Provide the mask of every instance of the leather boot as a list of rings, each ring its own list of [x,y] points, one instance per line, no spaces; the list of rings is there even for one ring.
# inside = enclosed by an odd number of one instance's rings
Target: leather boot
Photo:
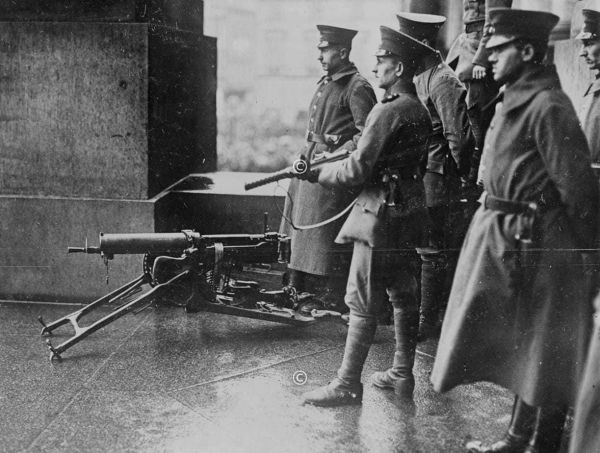
[[[288,269],[288,281],[287,286],[291,286],[295,288],[297,292],[303,292],[305,284],[305,277],[306,273],[293,269]]]
[[[345,303],[344,299],[347,282],[347,276],[330,275],[327,279],[324,293],[320,298],[323,305],[324,309],[329,310],[337,311],[341,313],[345,313],[349,310]]]
[[[314,296],[306,299],[302,302],[300,302],[297,311],[302,315],[307,316],[311,316],[312,310],[322,310],[325,308],[321,299],[321,298],[326,291],[326,287],[327,277],[308,273],[304,273],[304,291],[314,295]]]
[[[562,435],[567,412],[567,408],[554,406],[552,407],[538,407],[533,434],[527,447],[523,453],[553,453],[558,452],[561,446]]]
[[[406,398],[411,398],[413,394],[415,383],[414,376],[412,371],[414,363],[416,346],[416,338],[418,326],[418,311],[416,307],[416,302],[401,308],[394,307],[394,323],[396,346],[392,367],[386,371],[373,373],[372,382],[374,386],[383,389],[393,389],[396,395]]]
[[[488,446],[482,446],[481,441],[472,441],[466,444],[466,448],[469,453],[523,453],[529,441],[532,434],[537,412],[536,408],[525,403],[516,395],[514,403],[511,420],[508,430],[502,439]]]
[[[444,296],[446,273],[446,267],[443,253],[436,249],[428,248],[426,249],[419,249],[422,261],[421,268],[421,298],[419,328],[417,340],[420,342],[439,336],[440,331],[439,320],[439,310]]]
[[[344,356],[336,378],[328,385],[304,394],[303,399],[304,404],[310,404],[318,406],[334,406],[354,404],[361,404],[363,391],[361,380],[362,369],[374,337],[377,325],[375,318],[367,318],[351,313],[345,347]]]
[[[310,404],[315,406],[328,407],[347,405],[357,405],[362,403],[363,388],[360,382],[351,386],[344,384],[337,377],[327,385],[316,389],[303,395],[303,404]]]

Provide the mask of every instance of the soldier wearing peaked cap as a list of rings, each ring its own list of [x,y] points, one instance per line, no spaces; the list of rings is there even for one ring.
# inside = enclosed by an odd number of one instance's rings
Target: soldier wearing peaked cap
[[[447,252],[448,247],[459,248],[474,210],[472,206],[480,190],[476,190],[467,212],[462,211],[468,206],[460,201],[460,176],[467,176],[470,171],[474,149],[474,141],[467,113],[466,89],[452,70],[442,59],[440,54],[434,48],[438,32],[446,20],[444,16],[403,12],[397,15],[400,31],[425,44],[428,48],[419,59],[414,81],[418,96],[431,115],[433,126],[433,134],[429,141],[429,148],[424,179],[427,206],[431,228],[427,247],[417,249],[422,258],[421,275],[421,298],[419,339],[423,340],[438,333],[438,315],[448,291],[446,274],[456,258]],[[478,167],[478,159],[473,170],[476,174]],[[450,227],[449,218],[457,225]]]
[[[460,81],[464,83],[468,91],[466,100],[468,108],[469,116],[476,142],[477,150],[473,158],[472,172],[469,179],[474,183],[477,178],[476,168],[480,157],[486,132],[494,110],[489,105],[497,95],[499,86],[493,79],[488,60],[489,52],[485,46],[490,35],[489,30],[489,18],[486,12],[491,8],[498,7],[511,7],[514,0],[463,0],[463,14],[464,32],[459,35],[453,43],[449,51],[446,61],[450,66],[454,68]]]
[[[374,69],[380,88],[385,89],[386,96],[370,113],[356,149],[346,160],[324,166],[313,176],[322,187],[361,188],[357,201],[337,237],[336,242],[353,243],[353,251],[345,298],[346,303],[350,309],[349,325],[343,359],[336,378],[328,385],[304,394],[304,403],[325,406],[361,403],[363,390],[361,379],[362,369],[374,337],[377,325],[377,314],[387,297],[393,306],[396,347],[392,367],[386,371],[375,375],[373,383],[379,387],[393,389],[398,396],[412,397],[415,382],[412,370],[414,361],[418,323],[417,283],[410,264],[416,258],[415,247],[422,245],[425,213],[424,191],[419,168],[427,152],[427,138],[431,131],[431,122],[428,112],[418,99],[412,78],[421,54],[427,50],[424,45],[406,35],[386,27],[381,27],[381,45],[376,54],[377,63]]]
[[[600,164],[600,128],[597,127],[600,116],[600,1],[596,0],[585,3],[582,12],[584,19],[584,23],[581,31],[575,38],[581,40],[582,48],[580,55],[584,60],[590,69],[595,73],[596,79],[588,88],[584,95],[584,101],[582,110],[580,112],[580,119],[589,144],[592,160],[595,163]]]
[[[289,264],[290,284],[297,290],[316,294],[317,300],[308,301],[300,307],[300,311],[309,314],[312,308],[344,309],[343,297],[349,262],[350,251],[334,244],[335,236],[343,222],[343,218],[320,227],[302,230],[294,227],[317,224],[333,217],[349,205],[356,196],[356,192],[345,188],[328,188],[293,179],[290,184],[289,191],[290,196],[286,199],[280,231],[291,236],[291,259]],[[349,58],[353,39],[358,31],[325,25],[317,25],[320,38],[317,46],[319,50],[319,60],[326,74],[319,80],[316,91],[309,106],[305,148],[301,154],[311,160],[341,149],[354,150],[365,124],[366,117],[376,102],[374,91]]]
[[[431,377],[435,390],[443,392],[457,385],[481,381],[493,382],[512,391],[516,396],[509,428],[503,439],[488,447],[472,441],[466,446],[470,452],[558,452],[567,406],[573,405],[584,361],[590,325],[589,289],[582,271],[582,255],[578,250],[594,247],[596,237],[598,210],[598,186],[591,171],[588,147],[569,98],[562,90],[555,67],[543,65],[550,31],[559,20],[555,15],[543,12],[498,8],[490,10],[491,35],[487,43],[494,79],[505,86],[502,102],[498,104],[486,138],[482,159],[485,192],[480,199],[481,205],[474,216],[461,251]]]
[[[597,424],[600,419],[600,297],[596,297],[594,303],[596,314],[594,318],[594,325],[585,368],[575,408],[574,418],[569,451],[572,453],[600,451],[600,431]],[[581,32],[575,37],[582,42],[581,56],[596,75],[596,79],[587,90],[584,97],[584,102],[580,117],[584,132],[587,137],[593,163],[600,164],[600,132],[597,125],[600,120],[600,0],[594,0],[585,2],[582,11],[584,22]],[[592,283],[597,292],[598,282],[598,273],[592,273]],[[592,262],[598,259],[597,255],[590,258]]]

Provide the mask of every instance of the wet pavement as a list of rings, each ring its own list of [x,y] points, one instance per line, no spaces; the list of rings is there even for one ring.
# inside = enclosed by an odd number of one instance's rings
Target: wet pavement
[[[301,405],[300,394],[331,381],[341,360],[346,327],[339,319],[327,319],[304,328],[209,313],[186,314],[181,308],[164,306],[125,316],[63,353],[63,361],[50,361],[37,317],[51,321],[80,307],[71,305],[0,302],[0,452],[264,452],[461,452],[466,441],[475,438],[494,439],[502,435],[509,422],[512,397],[507,391],[488,383],[460,387],[442,395],[434,393],[428,379],[436,346],[433,340],[419,346],[415,368],[417,385],[413,402],[398,400],[391,392],[379,390],[368,384],[371,372],[388,368],[394,349],[392,326],[380,326],[364,370],[365,393],[362,406],[323,408]],[[65,340],[72,330],[67,326],[57,329],[52,339],[55,345]]]

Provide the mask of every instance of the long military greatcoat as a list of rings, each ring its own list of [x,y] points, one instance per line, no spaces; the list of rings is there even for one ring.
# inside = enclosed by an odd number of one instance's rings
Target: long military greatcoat
[[[569,453],[592,452],[600,452],[600,430],[598,424],[600,417],[600,297],[596,297],[595,304],[594,329],[591,340],[583,378],[580,388],[574,415],[574,422],[569,449]],[[600,118],[600,79],[596,79],[590,86],[584,96],[583,108],[580,117],[590,150],[592,162],[600,164],[600,131],[598,125]],[[591,256],[592,261],[599,258]],[[597,274],[592,277],[598,278]]]
[[[309,114],[305,157],[312,160],[317,155],[326,154],[342,147],[351,151],[355,149],[367,116],[377,101],[372,86],[359,74],[355,65],[351,64],[330,77],[323,77],[320,81],[309,107]],[[332,271],[334,256],[330,253],[335,237],[343,222],[344,218],[324,226],[308,230],[294,230],[286,218],[299,226],[311,225],[329,219],[349,205],[358,192],[345,188],[329,188],[296,179],[290,182],[289,196],[286,200],[280,232],[287,234],[291,237],[291,257],[289,268],[317,275],[329,275]],[[318,143],[322,138],[326,143]]]
[[[596,79],[589,87],[584,96],[582,111],[580,113],[580,117],[584,132],[588,140],[592,161],[595,163],[600,163],[600,104],[600,79]]]
[[[514,201],[539,203],[541,213],[534,224],[533,246],[539,253],[524,256],[518,252],[520,245],[516,238],[522,216],[480,207],[473,218],[459,259],[431,378],[436,391],[446,391],[457,385],[479,381],[490,381],[509,389],[530,405],[573,404],[584,359],[591,322],[591,306],[579,249],[594,246],[598,210],[598,188],[591,170],[586,140],[578,124],[573,106],[562,90],[554,67],[538,67],[527,72],[505,90],[503,103],[499,104],[487,136],[483,157],[485,190],[493,196]],[[525,259],[519,267],[519,258]]]
[[[574,423],[572,431],[569,451],[570,453],[593,452],[600,452],[600,430],[598,424],[600,417],[600,298],[597,297],[595,301],[596,309],[596,315],[594,318],[594,329],[591,341],[584,374],[581,385],[574,416]]]

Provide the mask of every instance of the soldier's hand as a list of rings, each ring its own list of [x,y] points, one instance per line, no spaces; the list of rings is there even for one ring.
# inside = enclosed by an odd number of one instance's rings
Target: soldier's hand
[[[475,64],[472,71],[472,78],[477,80],[482,79],[486,76],[487,71],[485,67]]]
[[[461,177],[460,179],[461,183],[461,190],[467,190],[473,187],[475,184],[474,182],[465,177]]]
[[[473,167],[472,166],[466,175],[462,174],[460,178],[461,180],[461,189],[468,190],[477,186],[477,177],[478,169]]]
[[[312,169],[314,170],[309,170],[302,174],[297,175],[297,178],[303,180],[313,183],[317,183],[318,182],[319,172],[321,172],[317,169]]]

